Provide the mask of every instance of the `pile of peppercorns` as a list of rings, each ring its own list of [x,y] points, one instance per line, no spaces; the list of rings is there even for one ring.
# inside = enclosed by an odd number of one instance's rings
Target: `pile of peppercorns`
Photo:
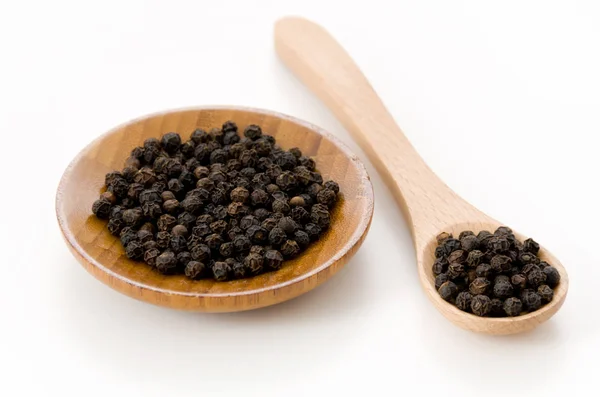
[[[535,311],[553,299],[554,289],[560,282],[560,275],[557,269],[538,257],[540,245],[531,238],[521,242],[517,239],[510,228],[501,226],[493,234],[488,231],[481,231],[476,235],[471,231],[463,231],[456,240],[451,234],[442,233],[436,237],[438,245],[435,251],[435,261],[432,268],[435,279],[435,286],[442,298],[466,312],[470,312],[478,316],[487,316],[498,317],[515,316]]]
[[[119,237],[128,258],[143,261],[163,274],[183,274],[192,279],[212,277],[219,281],[248,277],[280,268],[284,260],[295,257],[330,226],[330,212],[338,199],[339,187],[335,181],[323,182],[322,176],[315,170],[315,162],[295,147],[286,152],[276,144],[274,137],[264,134],[259,125],[247,125],[241,138],[235,122],[229,121],[211,131],[195,130],[187,142],[183,142],[179,134],[170,131],[160,139],[148,138],[142,146],[133,149],[121,172],[111,172],[105,176],[106,191],[93,203],[92,211],[99,218],[108,220],[107,227],[110,233]]]

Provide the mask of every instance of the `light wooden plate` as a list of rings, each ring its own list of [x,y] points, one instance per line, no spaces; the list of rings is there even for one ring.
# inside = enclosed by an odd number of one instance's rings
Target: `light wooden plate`
[[[157,305],[183,310],[213,312],[228,312],[254,309],[279,303],[298,296],[315,288],[337,273],[360,247],[370,226],[374,203],[372,184],[363,165],[339,140],[317,127],[285,115],[259,109],[212,107],[170,111],[151,115],[134,120],[118,127],[101,136],[90,144],[74,159],[65,172],[58,188],[56,200],[57,218],[66,243],[77,260],[95,277],[112,288],[131,297]],[[233,120],[242,128],[249,124],[259,124],[265,133],[273,135],[283,148],[299,147],[305,155],[312,157],[325,180],[332,179],[340,184],[341,197],[332,214],[332,226],[318,242],[314,243],[298,258],[285,262],[282,269],[247,279],[224,282],[209,280],[192,281],[182,276],[163,276],[143,263],[128,260],[119,241],[107,231],[106,223],[91,214],[91,206],[103,189],[104,175],[110,171],[122,169],[124,161],[135,146],[141,145],[146,138],[159,136],[175,130],[186,140],[194,129],[220,127],[226,120]]]

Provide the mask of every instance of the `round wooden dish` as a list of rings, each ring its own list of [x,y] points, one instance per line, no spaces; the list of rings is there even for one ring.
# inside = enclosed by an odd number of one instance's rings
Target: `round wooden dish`
[[[254,309],[279,303],[298,296],[313,289],[331,277],[348,261],[361,245],[370,226],[374,202],[372,185],[363,164],[339,140],[317,127],[291,117],[269,111],[244,108],[228,108],[212,107],[169,111],[140,118],[115,128],[92,142],[74,159],[65,172],[59,185],[56,200],[57,218],[66,243],[79,262],[95,277],[114,289],[136,299],[158,305],[176,309],[210,312],[228,312]],[[107,231],[106,223],[91,214],[91,205],[101,192],[104,184],[104,175],[113,170],[122,169],[124,161],[135,146],[141,145],[146,138],[157,137],[170,131],[178,132],[186,140],[194,129],[220,127],[226,120],[233,120],[242,128],[249,124],[259,124],[265,133],[273,135],[282,148],[299,147],[305,155],[312,157],[325,180],[332,179],[339,183],[341,195],[332,215],[332,226],[320,240],[314,243],[296,259],[287,261],[279,271],[266,273],[252,278],[223,282],[208,280],[193,281],[183,276],[164,276],[143,263],[127,259],[119,240]]]

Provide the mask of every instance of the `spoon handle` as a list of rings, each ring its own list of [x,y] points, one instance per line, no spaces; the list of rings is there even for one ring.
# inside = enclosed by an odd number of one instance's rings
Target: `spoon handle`
[[[318,25],[302,18],[288,17],[278,21],[275,26],[275,47],[279,56],[291,71],[322,100],[341,122],[365,152],[392,192],[411,226],[415,244],[419,245],[421,238],[425,241],[442,228],[469,217],[484,215],[463,200],[440,180],[427,165],[411,145],[365,77],[351,58],[327,31]]]

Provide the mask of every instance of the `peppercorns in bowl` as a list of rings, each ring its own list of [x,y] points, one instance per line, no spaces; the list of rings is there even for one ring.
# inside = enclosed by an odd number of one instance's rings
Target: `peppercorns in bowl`
[[[373,209],[372,187],[363,165],[335,138],[314,126],[293,118],[267,111],[237,108],[206,108],[181,110],[147,116],[118,127],[93,142],[73,161],[63,176],[57,197],[57,212],[62,231],[73,253],[91,273],[114,288],[130,296],[159,305],[195,311],[237,311],[266,306],[292,298],[317,286],[337,271],[359,247],[369,227]]]
[[[520,322],[519,329],[530,323],[530,328],[554,314],[561,306],[564,301],[568,285],[568,278],[560,262],[532,238],[528,238],[513,232],[508,226],[488,224],[475,223],[455,225],[444,229],[428,246],[430,261],[428,266],[421,268],[430,284],[424,287],[436,290],[430,296],[441,298],[433,300],[446,315],[455,318],[455,322],[468,328],[467,322],[480,322],[497,333],[505,334],[512,333],[511,325],[515,320]]]

